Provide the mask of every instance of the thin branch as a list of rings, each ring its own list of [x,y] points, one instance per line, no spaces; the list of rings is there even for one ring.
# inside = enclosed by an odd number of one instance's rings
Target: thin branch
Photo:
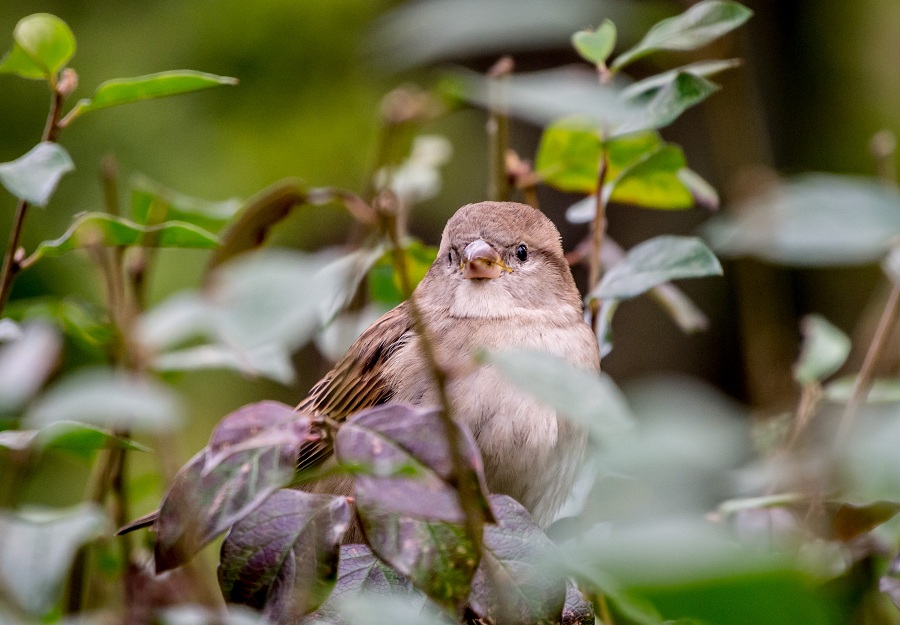
[[[506,84],[515,64],[510,56],[502,56],[492,67],[488,72],[489,108],[488,130],[490,170],[488,196],[491,200],[506,201],[510,200],[510,187],[506,164],[507,160],[507,150],[509,146],[509,119],[506,100]]]
[[[840,422],[835,442],[839,444],[846,438],[861,406],[865,402],[872,384],[876,367],[881,358],[888,341],[891,331],[897,324],[900,313],[900,284],[894,283],[859,373],[855,379],[850,398],[847,403]]]
[[[591,225],[592,248],[589,260],[589,269],[588,292],[592,291],[600,281],[602,246],[606,230],[606,200],[604,196],[604,188],[608,167],[608,151],[604,148],[601,155],[597,179],[596,202],[596,209],[594,219]]]
[[[441,409],[439,414],[444,427],[444,434],[447,441],[456,478],[460,504],[464,514],[464,525],[467,533],[472,539],[479,557],[482,549],[482,511],[478,499],[478,484],[471,479],[462,450],[462,439],[452,416],[452,408],[447,391],[447,374],[440,365],[425,321],[413,290],[408,268],[406,255],[402,245],[402,233],[398,230],[396,221],[390,211],[383,210],[387,233],[393,249],[394,263],[411,317],[413,328],[419,339],[420,346],[437,389]]]
[[[20,200],[17,204],[9,239],[0,271],[0,313],[4,309],[8,301],[14,280],[21,269],[21,262],[24,258],[24,254],[19,251],[19,245],[29,205],[25,200]],[[55,141],[59,131],[59,117],[65,96],[64,92],[58,87],[53,87],[50,108],[42,136],[42,141]]]

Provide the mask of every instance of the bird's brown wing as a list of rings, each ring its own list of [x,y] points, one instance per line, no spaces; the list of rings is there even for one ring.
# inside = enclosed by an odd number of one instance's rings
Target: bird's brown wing
[[[391,399],[393,391],[384,376],[385,365],[397,350],[407,342],[411,335],[411,320],[406,304],[402,303],[376,321],[354,342],[345,355],[326,376],[313,387],[307,396],[297,407],[297,412],[326,417],[339,422],[366,408],[385,403]],[[301,471],[315,466],[332,454],[331,443],[323,441],[310,441],[301,447],[296,470]]]

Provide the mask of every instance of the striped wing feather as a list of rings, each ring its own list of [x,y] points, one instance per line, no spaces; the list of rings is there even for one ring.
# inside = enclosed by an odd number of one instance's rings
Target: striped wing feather
[[[324,378],[313,387],[307,396],[297,407],[297,412],[326,417],[341,422],[361,410],[388,402],[394,393],[383,376],[384,366],[394,353],[408,341],[411,331],[411,322],[405,302],[391,310],[376,321],[354,342],[345,355]],[[302,446],[298,458],[297,471],[314,467],[330,456],[333,450],[330,441],[310,441]]]

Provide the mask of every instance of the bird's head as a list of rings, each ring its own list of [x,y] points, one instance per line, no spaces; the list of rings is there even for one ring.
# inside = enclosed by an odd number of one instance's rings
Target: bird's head
[[[554,225],[542,212],[527,205],[509,202],[482,202],[463,206],[452,216],[444,230],[438,255],[416,295],[449,312],[450,316],[464,318],[508,318],[525,315],[580,314],[580,298],[564,256],[559,233]]]

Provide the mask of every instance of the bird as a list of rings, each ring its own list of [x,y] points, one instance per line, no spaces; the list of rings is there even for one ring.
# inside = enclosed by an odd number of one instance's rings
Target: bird
[[[523,505],[542,529],[550,525],[570,494],[585,452],[586,432],[509,381],[491,365],[479,361],[475,356],[480,350],[528,350],[553,354],[584,370],[599,372],[600,354],[594,332],[584,321],[582,300],[566,260],[559,231],[543,212],[524,203],[486,201],[464,205],[451,217],[443,231],[437,257],[412,294],[430,338],[435,357],[446,377],[446,389],[452,416],[471,431],[481,453],[487,487],[491,493],[509,495]],[[382,316],[360,335],[345,354],[297,407],[297,411],[341,422],[363,409],[390,402],[427,406],[441,403],[407,300]],[[332,451],[326,443],[312,441],[301,451],[298,465],[301,470],[320,464]],[[353,478],[333,476],[312,487],[315,492],[351,495]]]
[[[527,350],[552,354],[585,371],[600,371],[599,346],[593,331],[584,320],[582,300],[564,255],[560,233],[547,215],[527,204],[485,201],[466,205],[457,210],[444,227],[436,259],[411,295],[431,340],[434,355],[446,378],[446,390],[453,418],[470,430],[481,453],[486,484],[491,493],[508,495],[523,505],[540,528],[546,528],[555,518],[571,492],[585,453],[587,432],[513,384],[491,365],[476,358],[478,351]],[[394,402],[422,406],[440,405],[438,391],[407,301],[388,311],[361,334],[343,356],[296,407],[296,412],[340,424],[366,408]],[[318,439],[305,442],[299,450],[297,468],[300,472],[334,461],[331,441]],[[352,496],[353,477],[337,474],[303,486],[306,491]],[[159,513],[151,513],[119,529],[120,534],[153,524]],[[360,542],[364,537],[357,522],[345,534],[343,543]]]

